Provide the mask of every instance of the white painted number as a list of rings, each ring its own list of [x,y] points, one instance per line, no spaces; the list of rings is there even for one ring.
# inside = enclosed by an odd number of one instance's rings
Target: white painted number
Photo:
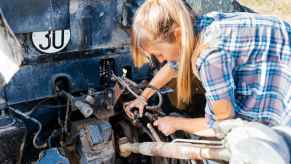
[[[32,35],[32,41],[34,46],[40,51],[46,53],[54,53],[59,52],[65,48],[68,44],[70,40],[70,30],[58,30],[54,31],[38,32],[33,32]]]

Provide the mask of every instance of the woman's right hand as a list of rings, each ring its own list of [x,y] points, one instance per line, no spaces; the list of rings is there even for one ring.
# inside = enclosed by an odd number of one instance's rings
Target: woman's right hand
[[[139,117],[142,117],[144,110],[144,109],[146,105],[146,100],[142,97],[138,97],[140,98],[137,98],[129,102],[126,102],[124,105],[124,110],[128,116],[129,117],[132,119],[134,118],[134,115],[132,110],[135,108],[137,108],[139,113]]]

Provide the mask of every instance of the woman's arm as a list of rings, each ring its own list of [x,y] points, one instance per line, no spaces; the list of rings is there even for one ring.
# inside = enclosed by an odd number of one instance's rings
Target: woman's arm
[[[178,130],[180,130],[184,131],[188,133],[192,133],[192,134],[199,131],[204,130],[208,128],[207,123],[205,118],[190,118],[176,117],[166,116],[168,117],[164,117],[160,118],[154,122],[154,125],[158,127],[158,128],[163,134],[168,135],[172,134],[173,133]]]
[[[234,118],[235,114],[232,103],[228,100],[218,100],[213,103],[213,107],[212,111],[213,111],[215,115],[216,121],[222,121],[227,119],[231,119]]]
[[[193,118],[173,117],[163,117],[154,122],[154,125],[157,126],[160,131],[166,135],[169,135],[173,133],[178,130],[180,130],[193,134],[195,134],[203,136],[214,136],[215,134],[213,130],[208,128],[207,122],[205,118]],[[228,119],[230,119],[234,117],[234,111],[231,103],[227,100],[218,100],[220,101],[215,101],[213,105],[213,110],[215,114],[216,120],[217,121],[222,121]]]
[[[169,64],[165,64],[158,72],[150,82],[149,85],[150,85],[158,89],[162,88],[164,86],[171,80],[175,77],[176,77],[176,70],[170,67]],[[147,88],[142,92],[141,96],[143,96],[147,101],[155,92],[156,91],[150,88]]]
[[[176,130],[181,130],[190,133],[195,133],[199,131],[204,130],[208,128],[206,119],[202,117],[200,118],[179,118],[178,116],[176,123],[175,122],[174,126]]]

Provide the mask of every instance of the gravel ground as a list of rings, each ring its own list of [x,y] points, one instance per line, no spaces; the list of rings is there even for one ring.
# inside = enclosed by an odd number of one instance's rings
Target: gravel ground
[[[291,23],[291,0],[239,0],[240,3],[250,8],[259,13],[266,15],[274,15],[279,17],[284,20],[289,21],[287,22]]]

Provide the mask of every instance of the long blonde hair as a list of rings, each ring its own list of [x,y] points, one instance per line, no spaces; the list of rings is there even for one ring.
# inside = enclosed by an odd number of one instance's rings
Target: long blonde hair
[[[168,41],[172,38],[171,30],[175,24],[181,29],[180,55],[180,59],[179,63],[177,81],[177,87],[178,107],[182,102],[186,103],[190,103],[192,98],[191,94],[192,90],[192,86],[191,84],[193,75],[192,72],[191,60],[192,54],[196,56],[199,54],[194,53],[196,45],[198,41],[198,36],[195,36],[193,31],[192,14],[182,0],[146,0],[138,9],[135,15],[132,27],[131,44],[133,59],[134,64],[139,67],[148,62],[146,55],[144,55],[141,46],[142,42],[149,41],[153,41],[161,38]]]

